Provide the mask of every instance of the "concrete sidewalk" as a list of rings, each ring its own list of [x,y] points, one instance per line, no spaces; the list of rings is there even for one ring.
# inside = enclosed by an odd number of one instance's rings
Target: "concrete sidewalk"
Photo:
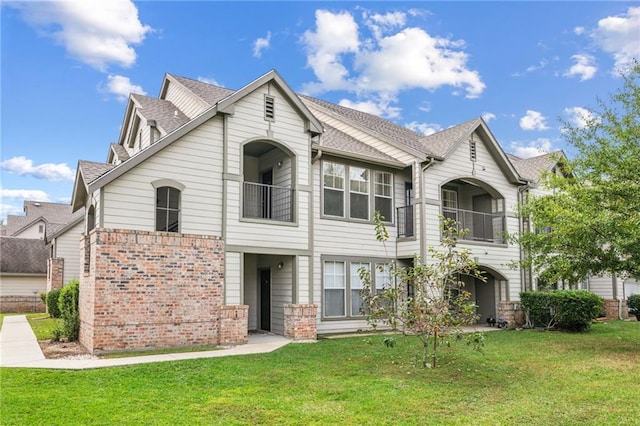
[[[288,344],[292,341],[279,335],[265,334],[249,335],[249,340],[247,344],[211,351],[179,353],[107,359],[92,358],[88,359],[46,359],[25,316],[20,314],[19,316],[5,316],[0,333],[0,367],[21,368],[33,368],[79,370],[141,364],[145,363],[171,361],[202,358],[210,358],[226,356],[265,353],[271,352]]]

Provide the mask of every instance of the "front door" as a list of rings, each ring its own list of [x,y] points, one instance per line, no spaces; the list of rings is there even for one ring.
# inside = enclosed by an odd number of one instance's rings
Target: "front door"
[[[259,269],[260,287],[259,286],[260,295],[260,329],[266,331],[271,331],[271,325],[271,273],[270,269]]]
[[[478,323],[486,323],[488,317],[496,318],[495,288],[495,279],[491,276],[486,276],[486,283],[475,278],[475,290],[477,309],[477,313],[479,314]]]

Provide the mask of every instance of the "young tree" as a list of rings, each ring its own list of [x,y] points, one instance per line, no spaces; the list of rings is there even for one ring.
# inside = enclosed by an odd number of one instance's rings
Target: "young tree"
[[[371,275],[369,271],[364,269],[360,271],[361,278],[364,284],[362,292],[363,302],[363,312],[369,324],[376,328],[380,323],[406,335],[418,337],[422,344],[422,367],[437,367],[438,347],[453,337],[462,337],[461,327],[475,323],[478,317],[475,312],[475,303],[470,300],[470,293],[464,289],[463,275],[474,277],[485,280],[472,257],[470,251],[457,248],[457,241],[466,231],[458,231],[456,226],[452,221],[443,219],[443,236],[440,249],[429,248],[428,253],[430,258],[428,262],[416,257],[413,266],[403,269],[391,262],[386,267],[396,284],[377,291],[372,287]],[[389,237],[384,225],[376,211],[375,218],[377,239],[384,243]],[[465,335],[479,349],[483,341],[483,336],[480,332]],[[386,339],[386,344],[392,345],[393,340]]]
[[[565,139],[576,151],[575,158],[562,166],[565,173],[547,175],[542,182],[550,191],[549,195],[530,199],[520,212],[533,221],[534,229],[519,236],[518,240],[529,254],[524,266],[531,266],[544,278],[550,281],[564,280],[574,284],[589,275],[605,273],[627,276],[631,275],[640,276],[640,85],[640,65],[636,62],[631,70],[623,76],[623,87],[610,98],[610,106],[598,99],[599,111],[590,110],[584,127],[566,126]],[[535,232],[544,229],[549,232]]]

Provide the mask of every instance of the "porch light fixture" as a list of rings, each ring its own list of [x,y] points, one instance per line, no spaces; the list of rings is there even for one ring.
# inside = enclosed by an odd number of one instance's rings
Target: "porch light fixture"
[[[283,162],[282,161],[278,161],[277,163],[277,167],[280,168],[283,166]]]
[[[283,262],[279,262],[277,265],[277,267],[280,271],[283,268],[284,264]]]

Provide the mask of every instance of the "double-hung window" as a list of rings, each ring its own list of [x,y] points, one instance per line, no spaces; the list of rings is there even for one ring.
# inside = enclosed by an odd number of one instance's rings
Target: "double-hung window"
[[[376,210],[380,212],[386,222],[393,222],[393,177],[392,173],[350,165],[346,165],[330,161],[323,161],[322,166],[323,198],[323,206],[322,213],[326,216],[369,221],[373,219],[372,211]]]
[[[346,312],[345,306],[346,302],[346,291],[345,262],[333,261],[324,261],[324,317],[344,317]]]
[[[352,166],[350,169],[350,187],[350,218],[369,220],[369,170],[367,169]]]
[[[324,207],[323,211],[325,215],[343,217],[344,215],[344,194],[345,166],[337,163],[325,161],[323,164],[323,169]]]
[[[451,219],[457,222],[458,220],[458,211],[457,192],[454,190],[446,189],[442,189],[442,213],[445,218]]]
[[[379,171],[375,171],[374,173],[375,179],[374,184],[375,210],[380,212],[386,222],[392,222],[392,177],[391,173]]]
[[[370,271],[370,264],[363,262],[350,262],[350,279],[349,283],[350,287],[350,302],[351,310],[350,315],[354,317],[357,316],[361,316],[360,310],[363,302],[361,292],[363,288],[363,284],[360,275],[360,268]]]

